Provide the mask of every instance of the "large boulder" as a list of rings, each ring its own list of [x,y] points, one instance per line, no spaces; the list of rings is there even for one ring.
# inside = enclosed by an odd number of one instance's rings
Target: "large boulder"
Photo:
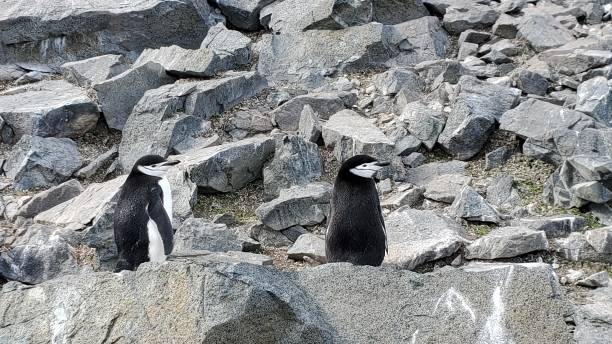
[[[531,138],[528,138],[523,146],[524,153],[526,154],[556,165],[562,164],[564,160],[572,156],[577,155],[594,154],[604,156],[612,156],[612,129],[596,129],[592,128],[580,129],[580,125],[577,130],[567,129],[557,129],[546,132],[543,136]]]
[[[322,84],[324,76],[335,73],[359,71],[382,66],[392,57],[397,57],[397,63],[413,63],[444,57],[448,39],[436,17],[424,17],[399,24],[390,26],[374,23],[337,30],[311,30],[304,32],[292,32],[280,35],[263,35],[258,70],[262,74],[267,76],[272,83],[296,82],[312,85]],[[322,45],[328,49],[319,49]]]
[[[10,128],[14,134],[12,140],[19,140],[22,135],[32,135],[44,137],[78,137],[95,127],[100,114],[100,110],[93,100],[88,97],[85,90],[61,80],[50,80],[8,91],[0,95],[0,117],[4,119],[5,128]]]
[[[564,75],[574,75],[582,73],[598,67],[603,67],[612,63],[612,52],[605,50],[600,50],[595,47],[592,49],[582,49],[570,45],[566,48],[552,49],[541,55],[541,58],[549,65],[552,70]],[[607,47],[609,50],[610,46]]]
[[[28,1],[15,1],[0,14],[0,50],[6,50],[0,57],[0,63],[4,60],[35,60],[59,65],[63,63],[110,53],[123,55],[136,54],[144,49],[176,44],[188,48],[194,48],[198,46],[212,24],[209,7],[206,2],[198,1],[150,0],[133,3],[124,3],[109,1],[89,1],[77,4],[72,1],[61,0],[51,3],[42,2],[35,5]]]
[[[451,219],[447,217],[441,216],[430,210],[421,210],[411,209],[407,206],[399,209],[387,216],[385,220],[387,238],[388,252],[384,262],[411,270],[425,263],[451,256],[460,249],[467,240],[463,238],[465,230]]]
[[[276,146],[274,156],[270,162],[263,168],[264,196],[267,201],[277,197],[281,189],[285,189],[295,185],[304,185],[314,181],[323,175],[323,167],[322,158],[317,145],[313,143],[309,142],[298,136],[286,136],[276,141]]]
[[[20,140],[13,148],[7,159],[3,167],[8,177],[14,181],[14,187],[18,190],[26,190],[41,187],[48,187],[57,185],[69,179],[82,165],[82,159],[75,142],[67,138],[45,138],[34,136],[24,135]]]
[[[129,170],[138,158],[147,154],[157,154],[165,157],[174,153],[173,148],[185,141],[207,133],[206,122],[201,121],[229,109],[244,99],[256,95],[265,87],[265,80],[256,73],[252,72],[228,73],[219,79],[172,84],[147,91],[134,108],[123,129],[122,141],[119,147],[119,167],[124,170]],[[148,140],[141,139],[148,136]]]
[[[66,339],[85,344],[126,340],[133,343],[171,342],[179,339],[185,343],[270,343],[277,342],[300,343],[399,343],[415,338],[429,343],[472,342],[567,344],[573,339],[565,319],[568,309],[561,296],[554,272],[548,264],[475,264],[459,269],[448,268],[427,274],[342,264],[329,264],[297,272],[282,272],[277,269],[249,264],[213,263],[195,259],[183,259],[160,265],[145,262],[137,271],[118,274],[107,272],[64,277],[35,286],[24,286],[13,283],[4,286],[0,299],[0,337],[9,342],[46,342],[51,338]],[[181,326],[174,326],[179,318]]]
[[[469,29],[483,29],[492,26],[497,20],[500,14],[490,7],[471,4],[467,6],[463,6],[459,5],[447,8],[443,19],[444,28],[451,34],[459,34]]]
[[[346,92],[324,92],[320,93],[311,93],[304,95],[298,96],[284,103],[274,110],[269,113],[275,123],[281,130],[290,131],[295,131],[299,129],[299,124],[301,113],[306,105],[307,105],[323,119],[329,119],[330,116],[342,110],[355,104],[357,98],[354,94]]]
[[[517,38],[526,40],[533,49],[538,52],[553,48],[557,48],[574,40],[574,38],[570,31],[564,27],[551,16],[547,15],[531,15],[526,17],[519,23],[518,27]]]
[[[261,177],[264,164],[274,152],[275,146],[275,140],[269,137],[255,137],[247,139],[212,147],[191,150],[184,154],[174,157],[181,161],[177,168],[187,173],[191,181],[197,185],[203,192],[228,192],[237,190],[249,183]]]
[[[332,187],[329,183],[323,182],[310,183],[312,184],[294,186],[288,189],[281,190],[278,198],[263,204],[257,208],[256,213],[263,224],[276,231],[280,231],[296,225],[306,226],[315,225],[323,222],[329,213]]]
[[[381,159],[388,159],[392,157],[394,153],[394,143],[388,139],[382,131],[369,121],[352,110],[342,110],[331,117],[323,126],[323,139],[326,146],[334,149],[334,155],[338,161],[344,161],[353,156],[359,154],[366,154]]]
[[[133,108],[147,90],[156,88],[162,85],[174,82],[174,79],[167,75],[163,67],[157,63],[149,62],[126,71],[110,79],[94,84],[93,87],[100,103],[107,123],[110,128],[122,130]]]
[[[130,67],[125,56],[109,54],[78,61],[65,63],[60,68],[64,78],[68,81],[80,87],[89,87],[93,84],[101,82],[120,74],[126,71]]]
[[[35,224],[25,229],[25,234],[16,241],[8,251],[0,253],[0,276],[6,279],[31,284],[38,283],[68,274],[76,274],[93,268],[96,264],[95,260],[87,262],[86,260],[96,258],[87,256],[87,252],[82,251],[79,258],[79,234],[70,230],[62,229],[57,227]]]

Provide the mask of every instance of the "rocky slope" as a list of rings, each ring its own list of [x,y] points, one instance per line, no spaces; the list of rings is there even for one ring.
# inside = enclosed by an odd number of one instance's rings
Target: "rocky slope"
[[[56,2],[5,0],[0,18],[0,246],[0,343],[178,342],[397,343],[481,342],[486,343],[607,343],[612,335],[612,287],[608,286],[612,260],[612,2],[608,0],[393,0],[363,1],[226,0],[62,1]],[[175,251],[169,262],[161,265],[145,264],[137,272],[109,273],[116,259],[111,224],[117,193],[134,161],[143,154],[173,156],[182,162],[168,173],[173,188]],[[340,163],[355,154],[368,154],[391,161],[377,182],[387,226],[389,249],[383,268],[325,264],[324,236],[333,179]]]

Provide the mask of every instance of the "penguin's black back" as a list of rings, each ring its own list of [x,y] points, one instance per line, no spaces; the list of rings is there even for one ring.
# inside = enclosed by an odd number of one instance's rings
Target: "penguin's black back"
[[[348,175],[348,171],[341,171],[335,181],[331,204],[331,215],[326,237],[326,254],[328,262],[349,262],[356,265],[363,265],[380,266],[384,259],[386,248],[386,237],[377,189],[373,180],[359,177],[352,175]]]
[[[114,217],[114,232],[115,240],[119,253],[120,264],[125,264],[124,269],[134,269],[141,263],[148,261],[148,241],[147,225],[149,218],[147,211],[147,206],[152,198],[162,193],[161,187],[158,185],[159,178],[154,177],[143,174],[131,174],[122,187],[115,210]]]

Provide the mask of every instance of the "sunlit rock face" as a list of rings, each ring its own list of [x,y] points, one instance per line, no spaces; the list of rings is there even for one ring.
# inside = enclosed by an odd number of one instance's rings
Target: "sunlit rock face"
[[[0,343],[47,342],[99,343],[104,341],[139,343],[165,342],[200,343],[269,343],[282,341],[290,343],[454,343],[570,343],[570,335],[564,319],[567,309],[559,297],[559,290],[550,266],[545,264],[473,264],[460,269],[446,268],[427,274],[420,274],[388,268],[357,267],[346,264],[329,264],[299,272],[289,273],[266,267],[247,264],[221,264],[193,260],[189,261],[172,261],[159,265],[145,263],[137,272],[95,273],[64,277],[32,287],[11,283],[4,286],[0,300]]]

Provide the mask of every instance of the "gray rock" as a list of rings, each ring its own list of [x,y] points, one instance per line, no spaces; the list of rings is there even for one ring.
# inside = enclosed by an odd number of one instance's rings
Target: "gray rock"
[[[281,2],[277,2],[265,8],[261,13],[261,22],[273,31],[282,33],[307,31],[308,30],[337,30],[349,27],[368,24],[372,21],[374,13],[373,2],[369,0],[364,1],[356,0],[343,1],[339,0],[319,0],[306,2],[297,0],[286,0]],[[385,22],[377,21],[384,24]]]
[[[10,128],[14,135],[14,140],[18,140],[24,135],[32,135],[44,137],[54,136],[59,137],[78,137],[95,127],[98,120],[100,111],[95,103],[89,98],[84,90],[61,80],[49,80],[15,89],[0,94],[0,116],[5,120],[5,128]]]
[[[385,220],[387,237],[388,251],[384,262],[411,270],[427,262],[433,261],[453,255],[466,241],[462,236],[465,230],[449,218],[443,217],[429,210],[418,210],[402,207],[388,216]]]
[[[48,187],[59,184],[69,179],[75,171],[81,167],[82,163],[82,159],[76,145],[72,140],[65,138],[45,138],[34,136],[24,135],[14,147],[8,157],[4,167],[6,174],[14,183],[14,188],[18,190],[26,190],[41,187]]]
[[[432,109],[426,106],[423,102],[418,101],[407,104],[403,109],[399,120],[406,124],[406,128],[410,133],[423,142],[423,143],[429,150],[433,149],[436,142],[446,123],[446,119],[441,111]]]
[[[175,225],[183,219],[191,217],[192,213],[192,209],[195,205],[197,201],[198,189],[197,185],[191,181],[189,174],[179,168],[172,168],[167,172],[167,177],[171,187],[173,204],[173,210]]]
[[[545,77],[538,73],[528,70],[520,70],[516,75],[516,82],[517,88],[521,89],[525,93],[530,94],[534,94],[542,96],[546,95],[549,86],[549,82]]]
[[[380,0],[372,2],[374,14],[373,12],[373,20],[385,24],[397,24],[430,15],[429,13],[423,4],[421,0]]]
[[[595,154],[607,156],[612,154],[612,130],[606,129],[594,129],[590,128],[582,129],[579,126],[576,130],[566,129],[559,129],[548,131],[542,136],[527,139],[523,147],[525,154],[556,165],[562,164],[564,160],[574,155]]]
[[[255,242],[244,234],[234,229],[230,229],[224,224],[214,224],[200,218],[190,218],[185,221],[177,230],[174,236],[174,254],[180,255],[183,252],[202,250],[214,252],[243,251],[251,251],[259,247],[259,244]]]
[[[475,77],[466,75],[460,77],[456,91],[456,102],[463,101],[469,106],[473,115],[482,116],[491,115],[498,119],[508,110],[512,108],[518,104],[520,93],[519,89],[495,85],[479,80]]]
[[[425,187],[418,187],[411,184],[404,184],[399,186],[397,192],[389,194],[385,199],[381,201],[381,207],[386,209],[395,210],[400,208],[404,206],[413,207],[421,203],[423,199],[423,195],[425,191]]]
[[[212,27],[211,27],[201,45],[200,48],[209,49],[213,50],[216,54],[230,66],[236,66],[247,65],[251,63],[252,56],[251,51],[252,40],[248,37],[238,31],[227,29],[223,23],[220,23]]]
[[[451,113],[450,113],[443,131],[439,134],[438,141],[442,147],[456,158],[460,160],[467,160],[478,154],[495,128],[495,117],[488,115],[480,115],[474,112],[466,100],[458,100],[455,104]]]
[[[591,212],[599,221],[601,223],[607,226],[608,226],[612,225],[612,207],[606,204],[591,204],[589,208]]]
[[[323,173],[322,157],[316,144],[306,141],[298,136],[286,136],[276,141],[276,146],[274,156],[270,162],[266,164],[263,170],[264,196],[265,200],[271,200],[278,196],[281,189],[286,189],[296,185],[305,185],[318,179]]]
[[[487,63],[493,63],[499,65],[504,64],[511,63],[514,61],[513,60],[504,54],[496,50],[491,50],[490,52],[480,58]]]
[[[209,130],[208,126],[202,121],[231,108],[246,98],[256,95],[265,87],[265,80],[255,72],[227,73],[219,79],[182,83],[162,86],[156,89],[147,91],[142,98],[134,108],[123,129],[122,140],[119,149],[119,165],[124,170],[130,169],[135,161],[140,157],[147,154],[156,154],[164,156],[171,154],[174,147],[183,143],[190,148],[208,146],[216,142],[185,142],[199,137]],[[142,140],[142,137],[149,137],[151,140]]]
[[[487,202],[496,208],[497,210],[502,211],[510,212],[521,205],[521,197],[516,187],[512,176],[502,176],[493,179],[492,183],[487,188],[486,198]]]
[[[415,71],[405,68],[393,68],[385,72],[373,76],[372,80],[377,89],[385,96],[397,94],[402,88],[406,87],[413,90],[422,91],[425,85],[423,81]]]
[[[126,176],[122,176],[103,183],[95,183],[91,184],[82,192],[77,196],[37,215],[34,219],[35,222],[49,224],[68,228],[74,230],[82,230],[91,225],[95,225],[96,221],[101,219],[109,204],[116,200],[120,188],[125,181]]]
[[[112,161],[117,158],[118,154],[118,146],[113,146],[110,150],[98,156],[92,161],[84,167],[79,170],[74,175],[79,178],[89,178],[99,172],[101,168],[108,164]]]
[[[290,131],[294,131],[298,130],[301,113],[307,104],[323,119],[327,119],[332,115],[342,110],[346,107],[350,107],[356,103],[356,97],[351,93],[344,92],[334,93],[329,93],[312,93],[296,97],[286,102],[270,113],[270,115],[275,123],[281,130]]]
[[[122,130],[132,110],[147,90],[153,89],[165,84],[172,83],[173,79],[167,75],[163,67],[156,63],[149,62],[126,71],[110,79],[94,84],[93,88],[96,92],[97,98],[100,103],[107,123],[110,128]]]
[[[571,233],[581,231],[586,225],[586,220],[582,217],[570,215],[559,216],[537,217],[519,219],[516,221],[516,225],[529,228],[538,231],[542,231],[546,232],[546,237],[553,238],[566,237]]]
[[[43,80],[44,75],[40,72],[36,71],[32,71],[23,75],[14,82],[17,85],[23,85],[25,84],[37,82]]]
[[[502,13],[495,23],[492,28],[492,33],[497,36],[509,39],[514,39],[518,32],[518,26],[520,21],[513,17]]]
[[[213,217],[212,222],[212,223],[217,224],[224,224],[228,226],[230,226],[236,223],[236,218],[230,213],[225,213],[221,214],[218,214]]]
[[[232,69],[236,67],[229,58],[224,58],[211,49],[206,48],[194,49],[185,49],[175,45],[163,47],[156,49],[145,49],[136,61],[134,65],[136,67],[143,65],[149,62],[156,63],[162,66],[168,74],[179,77],[209,77],[214,76],[220,72]]]
[[[576,342],[588,344],[605,344],[605,342],[612,334],[612,326],[609,325],[612,318],[612,286],[594,289],[589,291],[576,303],[574,318],[576,325],[574,336]]]
[[[568,47],[568,49],[553,50],[547,54],[542,55],[542,59],[549,65],[551,69],[565,75],[574,75],[596,68],[603,67],[611,63],[612,63],[612,52],[600,50],[578,49],[572,49]]]
[[[505,39],[503,39],[491,45],[490,46],[491,50],[499,51],[500,52],[507,56],[514,56],[520,53],[519,49],[515,43],[514,44],[511,40]]]
[[[460,33],[458,43],[460,46],[467,42],[479,45],[488,41],[491,39],[491,34],[487,32],[469,29]]]
[[[451,7],[446,9],[443,21],[444,28],[451,34],[459,34],[464,31],[470,29],[481,29],[489,27],[493,25],[499,17],[498,13],[489,7],[477,5],[470,5],[472,6],[460,7]]]
[[[329,204],[331,197],[332,186],[329,183],[319,182],[310,184],[303,186],[295,186],[288,189],[281,190],[278,198],[263,204],[257,208],[256,213],[263,224],[274,230],[280,231],[296,225],[308,226],[318,224],[323,222],[329,212]]]
[[[401,137],[395,138],[395,149],[396,155],[403,157],[411,154],[418,151],[422,145],[422,141],[414,136],[408,134],[408,135]]]
[[[129,69],[129,65],[125,57],[121,55],[115,55],[109,54],[78,61],[65,63],[60,68],[64,79],[78,86],[86,88],[92,85],[114,77],[124,72]]]
[[[71,179],[71,180],[34,195],[30,200],[20,207],[17,213],[17,216],[22,216],[26,218],[32,218],[38,214],[66,201],[76,197],[84,190],[79,181],[75,179]]]
[[[602,123],[609,127],[612,126],[612,82],[603,77],[596,77],[580,84],[577,89],[576,110],[586,113],[590,115]]]
[[[115,274],[108,272],[69,276],[33,287],[10,283],[4,286],[0,300],[0,308],[12,311],[12,318],[1,320],[0,335],[9,342],[16,342],[24,337],[33,342],[45,342],[57,319],[54,310],[65,319],[55,332],[56,337],[61,338],[72,333],[73,341],[86,344],[108,341],[151,342],[170,342],[178,338],[188,338],[185,342],[269,343],[286,341],[292,343],[333,343],[337,342],[364,343],[374,342],[399,343],[414,336],[426,342],[443,343],[454,340],[471,343],[481,339],[501,338],[519,343],[532,341],[544,344],[571,342],[570,327],[563,321],[568,307],[561,298],[560,289],[553,270],[546,264],[475,264],[460,269],[448,268],[428,274],[419,274],[391,269],[352,266],[348,264],[330,264],[297,272],[282,272],[270,267],[241,263],[236,259],[218,263],[205,256],[183,258],[163,264],[146,263],[135,273]],[[398,304],[426,317],[407,317],[396,310]],[[172,319],[183,319],[181,330],[170,325]],[[354,292],[346,292],[346,285],[354,286]],[[498,332],[489,333],[490,326],[497,326]]]
[[[446,174],[464,174],[468,163],[461,161],[454,160],[447,162],[435,162],[426,164],[409,170],[408,177],[406,181],[417,186],[423,186],[438,176]]]
[[[513,153],[513,149],[508,147],[504,146],[496,149],[486,154],[485,159],[485,170],[493,169],[504,165],[507,160],[511,157]]]
[[[310,105],[306,104],[303,109],[300,115],[300,120],[298,126],[298,133],[301,137],[310,142],[317,143],[321,141],[322,130],[322,126],[319,120],[319,115],[314,111]]]
[[[478,44],[474,43],[467,42],[463,42],[460,46],[458,53],[457,60],[462,61],[469,56],[475,56],[478,52]]]
[[[192,150],[183,155],[174,157],[182,162],[176,168],[187,173],[191,181],[197,185],[203,192],[228,192],[237,190],[249,183],[261,177],[264,164],[273,153],[275,144],[274,139],[267,137],[255,137],[213,147]]]
[[[422,165],[426,160],[426,157],[421,153],[415,152],[408,155],[409,156],[402,157],[402,162],[407,166],[411,168],[414,168]]]
[[[326,146],[334,149],[334,155],[338,161],[343,161],[357,154],[366,154],[381,159],[388,159],[393,155],[394,151],[393,143],[375,125],[351,110],[342,110],[331,117],[323,126],[322,135]]]
[[[12,63],[10,64],[0,64],[0,81],[11,81],[15,80],[19,78],[26,73],[26,71],[17,65]]]
[[[463,188],[465,186],[470,184],[472,178],[470,177],[458,174],[444,174],[430,181],[425,187],[425,191],[424,196],[429,199],[445,203],[452,203]]]
[[[466,252],[465,257],[468,259],[490,259],[509,258],[518,256],[535,251],[543,251],[548,249],[548,243],[545,232],[541,231],[535,231],[527,228],[517,227],[503,227],[495,229],[485,236],[478,239],[466,247]]]
[[[517,38],[526,40],[535,51],[539,52],[553,48],[556,48],[574,40],[574,38],[569,30],[565,28],[552,17],[547,15],[530,15],[532,16],[527,16],[519,23],[518,27]]]
[[[249,133],[262,133],[269,132],[273,129],[273,125],[271,119],[266,115],[255,109],[243,111],[238,111],[230,121],[228,127],[233,129],[229,130],[226,126],[226,131],[236,130],[243,130]]]
[[[271,229],[260,223],[252,225],[249,229],[249,236],[256,240],[260,243],[262,247],[267,248],[271,248],[286,247],[291,246],[293,241],[289,238],[283,232],[291,230],[289,229],[281,231],[276,231]],[[297,240],[297,236],[296,238],[293,240]],[[301,228],[300,226],[295,226]],[[301,232],[298,236],[302,234]]]
[[[606,287],[609,285],[609,276],[607,271],[602,271],[591,275],[584,279],[578,281],[576,285],[593,288]]]
[[[307,257],[321,263],[325,263],[327,262],[325,246],[325,239],[322,238],[313,234],[308,233],[300,236],[290,248],[287,252],[289,258],[296,260],[304,260],[304,257]]]
[[[525,6],[526,6],[527,1],[525,0],[502,0],[497,8],[497,10],[498,10],[505,13],[511,13],[520,12],[521,9]]]
[[[500,129],[512,132],[523,138],[538,138],[555,129],[567,129],[580,130],[591,127],[595,125],[592,119],[588,116],[582,113],[564,108],[550,103],[533,99],[528,99],[517,107],[504,113],[500,120]]]
[[[258,70],[262,75],[266,75],[271,83],[295,82],[310,85],[320,85],[323,81],[323,76],[336,72],[340,73],[365,70],[384,65],[390,58],[394,58],[392,63],[416,63],[427,60],[443,57],[448,43],[448,38],[436,17],[424,17],[388,27],[378,23],[372,23],[340,30],[312,30],[304,32],[293,32],[280,35],[264,35],[262,39]],[[329,47],[321,51],[320,46]]]
[[[218,6],[223,14],[232,25],[244,30],[252,31],[256,31],[260,26],[259,18],[261,10],[266,6],[275,0],[258,0],[254,1],[242,0],[215,0],[216,5]]]
[[[479,195],[474,189],[469,186],[464,186],[456,196],[450,210],[453,215],[457,217],[462,218],[468,221],[488,222],[497,223],[501,221],[496,210],[489,205],[482,196]]]
[[[0,276],[6,279],[31,284],[35,284],[68,274],[76,274],[93,268],[93,266],[86,267],[83,261],[79,262],[77,258],[73,253],[78,247],[78,234],[71,231],[49,226],[35,224],[26,229],[25,234],[16,241],[10,251],[0,253]]]
[[[53,3],[34,6],[26,1],[16,2],[0,16],[0,25],[2,48],[6,50],[2,60],[37,61],[58,65],[68,62],[111,53],[126,55],[141,51],[145,48],[153,48],[175,44],[188,48],[197,48],[211,23],[209,6],[204,2],[157,0],[126,4],[106,1],[90,1],[76,6],[72,1],[62,0]]]
[[[555,240],[555,248],[558,255],[565,259],[572,261],[579,262],[583,261],[598,262],[609,264],[612,262],[610,239],[611,236],[609,227],[604,229],[591,230],[584,232],[573,232],[566,238],[559,238]]]

